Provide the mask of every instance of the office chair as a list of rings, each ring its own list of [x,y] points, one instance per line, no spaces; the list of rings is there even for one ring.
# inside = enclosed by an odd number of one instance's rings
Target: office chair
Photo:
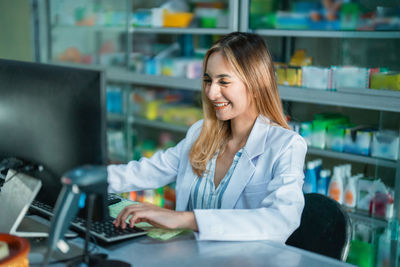
[[[302,214],[300,226],[288,239],[286,244],[344,261],[346,260],[349,250],[351,238],[351,223],[347,212],[335,200],[323,195],[315,193],[305,194],[305,206]]]

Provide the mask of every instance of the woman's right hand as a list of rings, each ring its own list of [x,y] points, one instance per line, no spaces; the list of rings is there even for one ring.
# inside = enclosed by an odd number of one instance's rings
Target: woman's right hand
[[[193,212],[183,212],[162,208],[153,204],[149,203],[140,203],[127,206],[120,212],[114,222],[114,226],[123,228],[124,230],[127,226],[126,220],[131,214],[132,216],[129,220],[129,227],[133,227],[137,223],[142,222],[146,222],[158,228],[175,229],[187,228],[198,232],[198,229],[194,214]]]

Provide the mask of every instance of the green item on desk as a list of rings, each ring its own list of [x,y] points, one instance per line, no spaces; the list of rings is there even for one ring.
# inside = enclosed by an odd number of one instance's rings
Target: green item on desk
[[[162,240],[168,240],[184,232],[186,232],[190,230],[182,229],[168,229],[156,228],[151,225],[150,224],[145,222],[141,222],[134,225],[147,231],[148,231],[147,234],[149,237]],[[109,212],[111,217],[116,218],[119,213],[127,206],[134,204],[138,204],[140,202],[129,201],[131,200],[122,199],[121,201],[115,204],[109,206]],[[128,224],[131,217],[130,215],[126,220]]]
[[[183,229],[167,229],[157,228],[153,228],[149,230],[147,235],[152,238],[163,240],[168,240],[177,236],[183,233],[186,233],[190,231],[191,230]]]

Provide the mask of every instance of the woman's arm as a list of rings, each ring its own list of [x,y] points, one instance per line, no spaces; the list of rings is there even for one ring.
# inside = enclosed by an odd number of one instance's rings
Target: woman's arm
[[[142,222],[146,222],[156,227],[162,228],[175,229],[181,229],[183,228],[198,231],[198,229],[194,214],[193,212],[175,211],[168,209],[162,208],[152,204],[148,203],[141,203],[137,204],[134,204],[126,207],[122,210],[114,221],[114,225],[117,227],[126,228],[127,226],[126,220],[131,214],[132,216],[129,220],[129,226],[132,227],[137,223]]]

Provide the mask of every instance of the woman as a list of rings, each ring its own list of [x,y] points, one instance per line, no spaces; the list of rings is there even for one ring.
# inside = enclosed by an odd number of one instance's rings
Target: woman
[[[262,38],[254,34],[235,32],[225,36],[211,47],[204,58],[203,97],[204,119],[194,124],[188,131],[186,136],[178,145],[163,152],[157,152],[151,159],[143,158],[139,161],[132,161],[125,165],[112,165],[108,167],[110,192],[123,192],[158,188],[176,180],[176,211],[165,209],[146,203],[128,206],[119,214],[114,223],[118,227],[126,228],[125,220],[131,215],[129,227],[144,220],[157,227],[170,228],[186,228],[194,230],[199,240],[256,240],[260,239],[284,242],[299,225],[304,202],[302,191],[303,177],[303,165],[307,147],[302,137],[290,130],[285,120],[276,84],[272,59]]]

